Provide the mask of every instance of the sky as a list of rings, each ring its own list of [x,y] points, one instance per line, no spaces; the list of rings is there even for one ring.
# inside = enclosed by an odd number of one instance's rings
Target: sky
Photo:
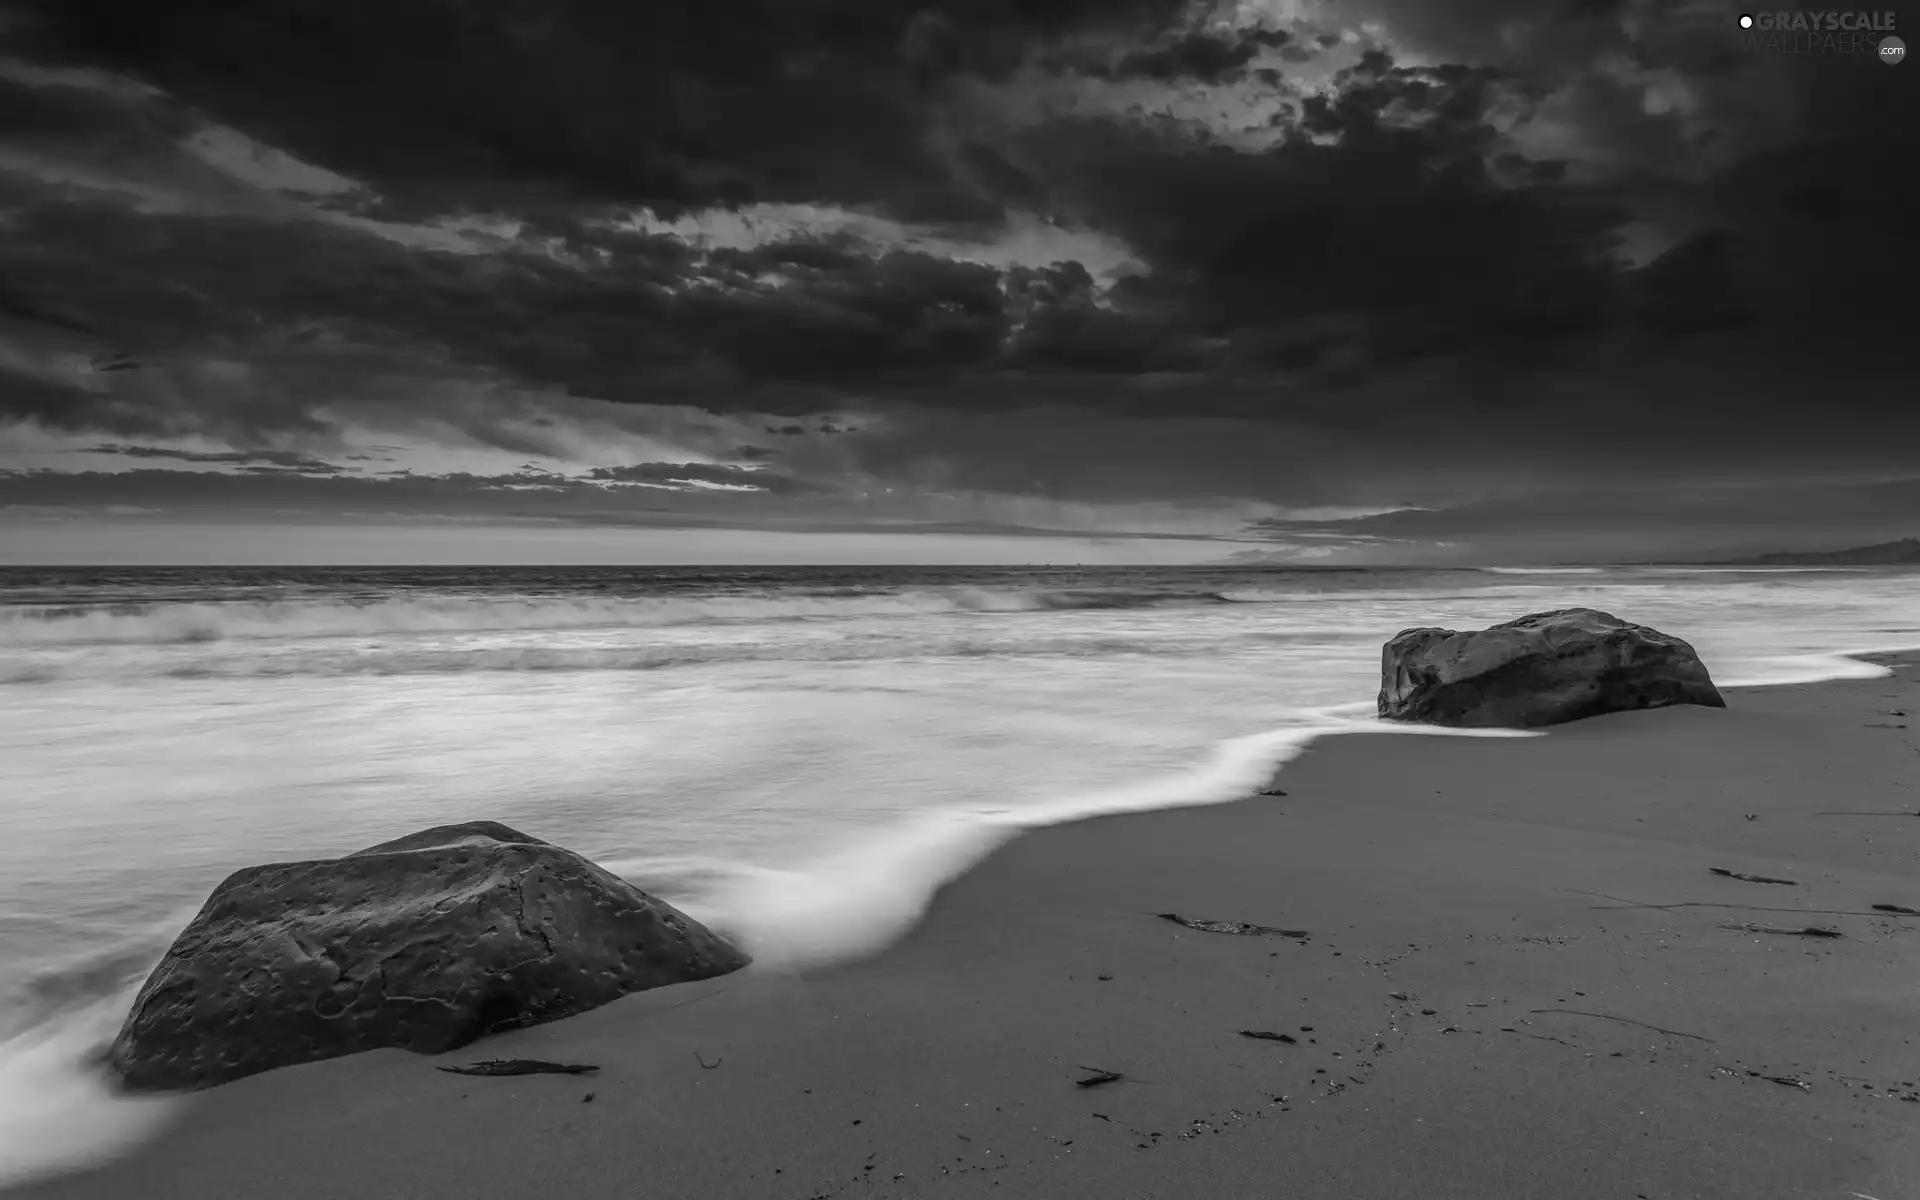
[[[1503,563],[1665,559],[1864,544],[1920,534],[1917,65],[1876,62],[1871,38],[1805,55],[1743,43],[1735,6],[1687,0],[650,0],[205,0],[186,6],[107,0],[0,1],[0,563],[634,562]]]

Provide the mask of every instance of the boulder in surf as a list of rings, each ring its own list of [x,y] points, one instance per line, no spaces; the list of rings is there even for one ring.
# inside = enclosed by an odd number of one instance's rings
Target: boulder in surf
[[[434,1054],[459,1048],[489,1033],[547,1022],[591,1009],[633,992],[722,975],[746,965],[749,955],[685,915],[571,851],[489,821],[433,828],[335,859],[253,866],[236,872],[220,884],[142,987],[107,1057],[129,1086],[139,1090],[194,1090],[280,1067],[384,1047]]]
[[[1694,649],[1681,639],[1594,609],[1573,608],[1533,614],[1477,632],[1421,627],[1403,631],[1384,645],[1378,713],[1388,719],[1445,726],[1527,728],[1554,725],[1606,713],[1677,705],[1726,706],[1723,698]]]

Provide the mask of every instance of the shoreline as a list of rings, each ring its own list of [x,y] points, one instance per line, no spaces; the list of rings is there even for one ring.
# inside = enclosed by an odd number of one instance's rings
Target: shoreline
[[[1670,709],[1589,719],[1525,739],[1316,737],[1280,774],[1288,795],[1084,818],[1020,830],[939,889],[918,925],[880,955],[798,976],[762,968],[631,997],[569,1021],[493,1037],[439,1061],[392,1050],[271,1072],[186,1100],[176,1128],[118,1163],[6,1192],[20,1197],[608,1194],[643,1185],[651,1195],[1330,1195],[1713,1194],[1861,1193],[1893,1200],[1920,1160],[1896,1145],[1920,1106],[1874,1099],[1920,1080],[1920,1059],[1901,1037],[1919,917],[1831,917],[1848,936],[1826,941],[1727,931],[1695,909],[1596,911],[1561,885],[1671,904],[1715,897],[1806,909],[1920,902],[1911,839],[1879,818],[1815,818],[1805,796],[1845,781],[1849,808],[1911,811],[1915,741],[1873,710],[1920,703],[1911,653],[1891,676],[1728,688],[1729,710]],[[600,1063],[590,1080],[465,1080],[430,1067],[505,1055]],[[1194,933],[1151,916],[1162,911],[1307,928],[1307,941]],[[1801,879],[1793,890],[1714,878],[1702,858],[1730,868]],[[1074,1087],[1081,1065],[1123,1073],[1113,1085]],[[1240,1028],[1289,1032],[1294,1046],[1240,1037]],[[1873,1088],[1841,1087],[1843,1066]]]

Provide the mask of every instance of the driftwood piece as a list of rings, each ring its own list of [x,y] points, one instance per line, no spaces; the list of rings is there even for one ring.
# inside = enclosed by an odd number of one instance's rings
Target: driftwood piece
[[[579,1064],[569,1064],[527,1059],[505,1059],[501,1060],[487,1060],[462,1066],[436,1068],[444,1072],[472,1076],[513,1076],[539,1074],[559,1074],[576,1075],[596,1072],[600,1069],[597,1065]]]
[[[1083,1088],[1090,1088],[1121,1080],[1125,1077],[1121,1073],[1093,1068],[1082,1067],[1081,1069],[1095,1072],[1088,1077],[1076,1080],[1076,1086]]]
[[[1780,927],[1741,923],[1743,924],[1723,924],[1722,928],[1735,931],[1820,938],[1838,938],[1845,936],[1839,931],[1810,926],[1799,928]]]
[[[1881,912],[1911,915],[1920,915],[1920,910],[1900,905],[1876,903],[1869,906],[1873,909]]]
[[[1664,904],[1642,903],[1609,894],[1578,889],[1560,889],[1568,892],[1616,901],[1613,905],[1588,907],[1602,911],[1625,909],[1650,909],[1666,911],[1687,908],[1712,908],[1735,909],[1745,911],[1827,915],[1876,916],[1892,910],[1884,908],[1878,912],[1870,910],[1835,910],[1815,908],[1782,907],[1720,902],[1687,901]]]
[[[1191,919],[1175,913],[1155,914],[1162,919],[1194,930],[1219,934],[1246,936],[1279,936],[1303,939],[1309,937],[1308,931],[1293,930],[1235,921],[1212,921]]]
[[[1791,886],[1798,886],[1796,881],[1737,872],[1725,868],[1713,867],[1708,869],[1714,875],[1750,882],[1765,884],[1773,884]]]
[[[1291,1044],[1297,1044],[1297,1039],[1287,1034],[1268,1031],[1248,1030],[1240,1030],[1240,1036],[1260,1040],[1268,1040]]]

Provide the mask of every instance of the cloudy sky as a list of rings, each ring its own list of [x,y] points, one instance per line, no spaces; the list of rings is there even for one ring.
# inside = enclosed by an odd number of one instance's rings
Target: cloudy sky
[[[0,1],[0,561],[1071,562],[1562,560],[1848,545],[1920,533],[1915,117],[1920,68],[1741,48],[1733,6],[1688,0],[734,0],[205,0],[189,6],[120,0]]]

